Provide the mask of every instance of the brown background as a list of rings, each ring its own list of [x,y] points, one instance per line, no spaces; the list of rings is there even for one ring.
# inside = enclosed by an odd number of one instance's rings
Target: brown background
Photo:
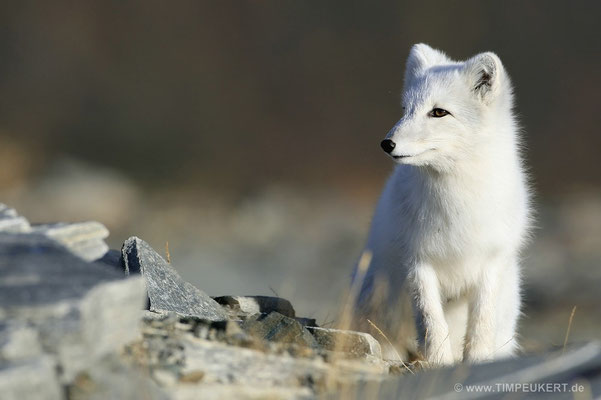
[[[399,95],[404,62],[411,44],[422,41],[446,51],[453,58],[464,59],[480,51],[493,50],[501,56],[514,80],[517,91],[517,108],[526,133],[527,155],[540,194],[553,194],[578,185],[601,185],[601,172],[597,158],[601,145],[599,101],[601,58],[599,31],[601,4],[596,1],[434,1],[426,3],[395,1],[210,1],[4,2],[0,7],[0,145],[7,142],[34,154],[29,170],[11,173],[36,174],[61,153],[117,169],[148,187],[186,184],[198,189],[241,191],[278,180],[312,186],[369,185],[389,167],[377,144],[399,117]],[[11,172],[4,172],[2,184],[7,185]]]

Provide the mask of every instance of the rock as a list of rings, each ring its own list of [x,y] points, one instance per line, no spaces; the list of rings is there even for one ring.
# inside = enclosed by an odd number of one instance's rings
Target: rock
[[[238,321],[227,320],[221,321],[211,321],[183,315],[172,312],[156,312],[148,311],[143,315],[141,332],[147,337],[158,336],[166,337],[189,332],[196,337],[209,340],[220,341],[235,346],[265,350],[268,344],[263,340],[253,336],[242,330]]]
[[[170,265],[145,242],[137,237],[133,237],[126,240],[122,249],[122,254],[127,275],[140,273],[145,280],[150,304],[150,311],[171,311],[213,321],[228,319],[227,314],[220,305],[203,292],[181,278],[174,268]]]
[[[284,354],[277,354],[245,348],[240,348],[222,343],[184,337],[182,343],[187,360],[181,371],[182,377],[196,370],[204,373],[199,389],[216,384],[223,390],[230,388],[248,388],[246,396],[242,390],[236,398],[256,398],[248,395],[258,388],[279,390],[311,389],[307,394],[325,389],[325,385],[336,387],[342,383],[372,380],[378,381],[386,378],[387,366],[349,360],[339,365],[327,364],[321,357],[309,358],[297,358]],[[257,398],[272,398],[267,390]]]
[[[205,373],[199,370],[194,370],[196,371],[191,371],[184,374],[178,380],[182,383],[188,383],[192,384],[201,382],[204,377]]]
[[[85,371],[77,375],[73,382],[67,387],[67,396],[69,400],[136,399],[161,400],[166,400],[170,398],[164,391],[160,389],[145,371],[134,368],[123,361],[116,356],[109,356],[102,359],[96,364]]]
[[[106,252],[103,256],[95,261],[95,262],[107,265],[122,273],[124,269],[123,264],[122,256],[121,255],[121,251],[117,250],[113,250],[111,249]]]
[[[28,232],[32,229],[29,223],[24,217],[18,215],[16,211],[2,203],[0,203],[0,232],[23,233]]]
[[[168,326],[163,329],[159,326],[152,330],[142,329],[142,339],[137,340],[127,345],[124,349],[123,356],[133,364],[138,365],[145,370],[150,371],[155,371],[160,370],[165,371],[177,378],[181,375],[181,371],[186,362],[186,357],[181,340],[183,333],[175,331]],[[160,372],[158,375],[151,374],[153,379],[163,387],[166,382],[161,379],[166,377]]]
[[[76,255],[87,261],[93,261],[103,257],[109,249],[104,240],[109,234],[107,228],[99,222],[89,221],[91,222],[73,223],[63,223],[36,225],[33,228],[33,232],[42,234],[55,240],[63,245]]]
[[[152,374],[152,379],[159,385],[163,387],[168,387],[175,386],[178,381],[178,376],[171,371],[162,369],[155,369]]]
[[[327,393],[339,394],[340,388],[361,381],[368,381],[376,385],[388,376],[389,365],[381,360],[369,360],[334,356],[330,357],[316,350],[293,343],[266,341],[268,336],[261,330],[261,339],[254,338],[248,333],[241,331],[238,323],[234,321],[220,321],[214,322],[178,316],[174,313],[165,313],[146,312],[143,319],[142,338],[126,347],[124,355],[135,363],[149,370],[154,381],[176,399],[192,398],[281,399],[318,398]],[[298,321],[275,313],[266,316],[258,314],[240,323],[245,327],[267,321],[263,327],[270,326],[269,320],[289,322],[297,332],[304,332]],[[206,332],[198,336],[196,332],[201,326]],[[286,331],[287,325],[283,323],[280,332]],[[304,349],[309,351],[293,351],[293,349]],[[251,337],[255,342],[246,341]]]
[[[197,386],[188,385],[179,387],[174,391],[176,400],[194,400],[198,399],[209,400],[236,399],[237,400],[260,400],[264,399],[291,400],[311,400],[316,398],[308,387],[277,387],[266,385],[260,385],[254,386],[246,385],[230,384],[226,385],[222,384],[204,384]]]
[[[372,356],[381,359],[382,357],[382,351],[379,342],[371,335],[367,333],[343,330],[312,327],[308,330],[313,333],[314,338],[321,348],[331,351],[336,351],[348,353],[356,357]]]
[[[101,258],[108,251],[108,247],[104,241],[110,232],[101,223],[92,221],[79,223],[66,223],[44,224],[31,226],[27,220],[23,217],[18,215],[16,211],[0,202],[0,232],[19,233],[35,233],[44,235],[55,240],[65,246],[73,253],[87,261],[92,261]]]
[[[214,300],[227,308],[232,317],[243,318],[259,313],[268,314],[274,311],[291,318],[295,318],[295,311],[291,303],[287,300],[279,297],[261,296],[222,296],[218,297],[214,297]]]
[[[380,385],[377,398],[383,399],[398,398],[420,398],[455,399],[526,398],[573,398],[582,395],[587,398],[598,398],[601,394],[601,344],[593,342],[564,351],[528,356],[475,365],[460,364],[452,367],[424,371],[414,374],[406,374],[398,378],[385,381]],[[356,398],[374,398],[372,390],[363,382],[358,384],[354,391]],[[521,390],[515,385],[523,385]],[[560,384],[553,389],[553,384]]]
[[[317,327],[316,319],[312,318],[296,317],[295,320],[299,322],[303,327]]]
[[[55,356],[61,367],[63,381],[68,382],[80,371],[93,364],[103,355],[116,351],[124,344],[134,339],[138,333],[138,321],[145,298],[144,281],[139,278],[125,279],[122,273],[107,268],[99,264],[85,262],[54,241],[40,234],[16,234],[0,233],[0,319],[6,318],[26,324],[38,332],[39,341],[44,352]]]
[[[0,321],[0,362],[10,360],[17,360],[29,358],[42,354],[42,350],[40,344],[37,330],[25,323],[19,321],[9,320]]]
[[[168,311],[156,311],[144,310],[142,314],[142,320],[147,323],[151,325],[155,320],[160,323],[156,325],[162,326],[168,321],[173,324],[176,323],[179,317],[178,317],[177,313]]]
[[[27,399],[48,400],[56,400],[63,399],[63,394],[56,375],[56,366],[54,360],[48,356],[42,356],[38,358],[4,364],[0,363],[0,397],[4,400],[23,400]]]
[[[266,316],[260,314],[249,318],[241,324],[242,328],[251,335],[264,340],[284,343],[316,348],[317,344],[315,340],[308,330],[303,327],[299,322],[292,318],[290,318],[276,312],[272,312]]]

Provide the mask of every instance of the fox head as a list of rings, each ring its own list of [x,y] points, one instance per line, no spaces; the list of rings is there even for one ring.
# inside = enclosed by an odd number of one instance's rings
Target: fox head
[[[494,133],[490,127],[498,127],[499,122],[512,123],[511,110],[511,87],[509,79],[498,56],[490,52],[481,53],[464,62],[457,62],[450,59],[443,53],[424,44],[417,44],[412,47],[406,66],[402,102],[404,114],[387,135],[381,146],[397,163],[418,166],[425,166],[441,171],[451,170],[464,159],[468,158],[478,151],[479,143],[485,142]]]

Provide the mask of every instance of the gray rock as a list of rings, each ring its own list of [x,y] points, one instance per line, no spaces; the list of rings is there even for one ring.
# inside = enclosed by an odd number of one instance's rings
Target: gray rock
[[[142,324],[143,326],[141,331],[142,335],[141,339],[128,344],[124,349],[123,354],[125,358],[129,360],[129,364],[140,365],[144,370],[148,371],[153,379],[163,387],[166,382],[162,379],[166,375],[159,372],[160,377],[155,376],[152,372],[158,370],[165,371],[177,378],[186,362],[186,356],[181,342],[181,338],[184,333],[192,334],[185,331],[179,330],[180,326],[170,318],[161,320],[157,319],[148,320],[144,319]]]
[[[260,331],[262,339],[254,339],[264,345],[258,346],[245,340],[250,335],[241,331],[236,321],[212,322],[196,320],[197,327],[203,326],[207,328],[207,335],[197,335],[186,323],[195,321],[179,317],[173,313],[147,313],[143,319],[142,339],[127,346],[124,353],[133,361],[141,364],[150,371],[153,379],[170,395],[177,399],[210,398],[260,399],[267,398],[288,399],[315,398],[331,391],[339,392],[341,387],[361,381],[368,381],[376,385],[388,376],[389,365],[381,360],[374,360],[328,356],[312,349],[282,342],[265,342],[265,331]],[[273,313],[268,316],[257,314],[241,324],[260,323],[259,318],[282,320],[294,324],[297,332],[302,331],[299,323],[293,319]],[[295,352],[290,349],[304,349],[308,351]]]
[[[317,343],[309,331],[302,326],[299,322],[292,318],[287,317],[276,312],[272,312],[266,316],[262,315],[256,315],[246,320],[241,324],[242,328],[252,336],[265,340],[314,348],[317,348]]]
[[[601,376],[601,345],[597,343],[591,343],[578,347],[557,352],[504,360],[485,364],[471,365],[462,364],[452,367],[423,371],[414,375],[408,374],[383,382],[377,393],[377,398],[383,399],[398,398],[435,399],[485,399],[526,398],[552,398],[571,399],[582,395],[586,398],[599,398],[601,391],[599,383]],[[354,391],[356,398],[364,398],[371,393],[371,398],[375,398],[373,390],[363,383],[359,383]],[[536,383],[547,385],[560,384],[560,389],[542,391]],[[581,384],[584,392],[570,391],[574,384]],[[523,391],[514,389],[516,384],[529,385]],[[474,390],[478,386],[486,389]],[[513,391],[510,387],[511,384],[515,385]]]
[[[29,222],[23,217],[18,215],[14,209],[10,208],[4,204],[0,203],[0,232],[19,233],[35,233],[44,235],[57,241],[67,248],[73,253],[87,261],[93,261],[104,256],[109,249],[104,240],[109,234],[107,228],[99,222],[93,222],[42,224],[31,226]]]
[[[123,273],[124,269],[122,257],[120,250],[115,250],[111,249],[106,252],[103,256],[95,261],[95,262],[103,264],[109,266],[122,273]]]
[[[341,384],[366,380],[377,381],[384,379],[387,375],[387,367],[382,364],[361,362],[353,360],[341,360],[336,364],[326,363],[321,357],[309,358],[297,358],[284,354],[276,354],[252,349],[235,347],[224,343],[183,337],[182,343],[186,357],[186,362],[181,371],[182,375],[194,371],[203,371],[204,375],[199,390],[206,386],[207,390],[213,384],[219,384],[224,391],[228,388],[249,389],[246,393],[242,390],[236,398],[257,398],[250,396],[256,388],[291,389],[309,388],[310,392],[302,391],[307,394],[325,390],[330,385],[339,389]],[[258,398],[271,398],[268,393],[262,393]]]
[[[11,360],[11,361],[29,358],[39,355],[42,353],[37,330],[25,323],[20,321],[8,320],[4,320],[0,322],[0,362]]]
[[[56,400],[63,399],[63,394],[56,375],[56,366],[51,357],[46,356],[42,356],[34,359],[8,363],[6,364],[0,364],[0,397],[4,400],[23,400],[27,399],[46,400]]]
[[[178,314],[174,312],[166,311],[156,311],[144,310],[142,314],[142,318],[143,322],[151,323],[155,321],[161,322],[161,326],[166,320],[173,323],[177,322],[178,318]]]
[[[329,351],[338,351],[348,353],[354,356],[359,357],[371,356],[382,359],[382,351],[379,342],[371,335],[367,333],[343,330],[312,327],[308,330],[313,333],[313,335],[320,347]]]
[[[0,232],[23,233],[28,232],[32,229],[29,223],[24,217],[18,215],[16,211],[2,203],[0,203]]]
[[[178,380],[177,374],[172,371],[163,369],[155,369],[152,373],[152,379],[159,385],[163,387],[171,387],[176,385]]]
[[[295,311],[290,301],[279,297],[261,296],[221,296],[213,298],[215,301],[224,306],[225,306],[233,317],[248,317],[248,316],[260,313],[268,314],[274,311],[291,318],[295,318]]]
[[[275,387],[272,385],[258,385],[254,386],[248,385],[226,384],[205,384],[203,385],[181,385],[174,390],[174,398],[178,400],[195,400],[199,399],[208,400],[221,400],[225,399],[248,400],[261,400],[265,399],[290,400],[311,400],[316,398],[308,387]]]
[[[97,363],[78,375],[74,380],[67,388],[68,400],[94,400],[117,399],[133,399],[166,400],[170,398],[163,390],[158,387],[152,379],[147,375],[148,371],[143,371],[135,368],[127,364],[122,360],[115,356],[109,356],[102,359]]]
[[[122,249],[122,254],[127,275],[140,273],[145,280],[150,304],[150,311],[171,311],[213,321],[228,319],[227,314],[220,305],[203,292],[181,278],[174,268],[170,265],[145,242],[137,237],[133,237],[126,240]]]
[[[42,234],[55,240],[63,245],[76,255],[87,261],[93,261],[103,257],[109,249],[104,240],[110,234],[105,226],[98,222],[90,221],[91,222],[71,223],[63,223],[36,225],[33,228],[33,232]]]
[[[88,263],[77,257],[56,242],[40,234],[16,234],[0,233],[0,319],[5,318],[23,322],[37,330],[40,343],[44,352],[54,355],[61,366],[63,381],[69,382],[76,373],[93,364],[98,358],[115,351],[138,335],[138,322],[145,298],[144,281],[139,278],[124,279],[123,274],[96,263]]]

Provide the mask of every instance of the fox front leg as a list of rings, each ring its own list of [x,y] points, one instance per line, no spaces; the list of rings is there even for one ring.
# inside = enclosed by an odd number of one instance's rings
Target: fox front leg
[[[497,324],[499,308],[497,303],[503,300],[499,292],[499,286],[504,284],[503,278],[507,278],[501,273],[502,260],[496,260],[489,265],[482,275],[481,279],[470,292],[469,297],[468,320],[464,346],[463,359],[464,362],[472,363],[481,362],[494,359],[495,353],[496,339],[498,328]]]
[[[454,362],[451,345],[449,337],[449,329],[444,314],[439,285],[438,278],[432,266],[424,264],[415,267],[410,276],[410,283],[412,287],[413,301],[413,307],[418,337],[418,341],[422,355],[429,364],[433,365],[448,365]]]

